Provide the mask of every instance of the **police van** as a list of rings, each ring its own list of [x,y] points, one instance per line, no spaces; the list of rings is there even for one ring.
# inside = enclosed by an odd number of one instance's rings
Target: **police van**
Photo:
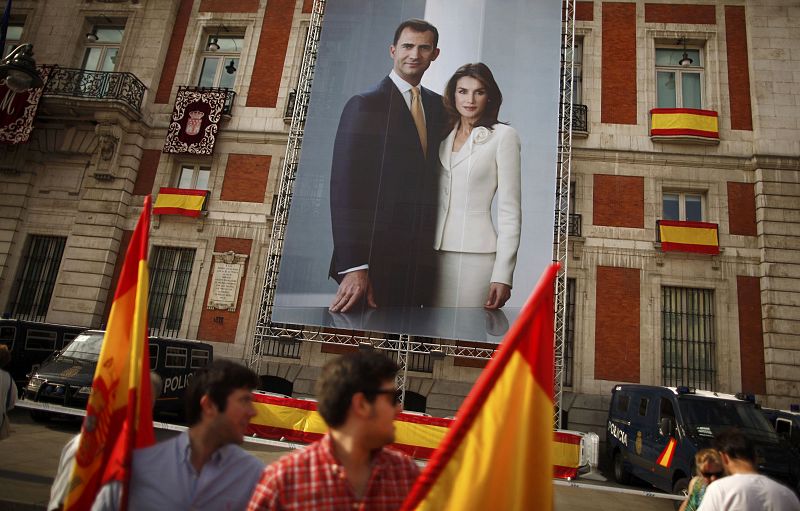
[[[664,491],[679,494],[685,493],[689,480],[694,474],[694,456],[699,449],[711,446],[714,436],[727,429],[738,428],[756,445],[759,472],[778,480],[797,491],[800,478],[800,458],[774,430],[757,407],[752,396],[736,395],[697,390],[687,387],[669,387],[638,385],[617,385],[613,389],[606,429],[606,444],[608,457],[612,461],[614,478],[618,483],[626,484],[636,477]]]
[[[103,340],[104,332],[99,330],[87,330],[80,334],[62,350],[51,356],[34,371],[25,389],[24,396],[26,400],[84,409],[87,404],[95,371]],[[150,368],[160,375],[163,381],[162,393],[155,404],[154,413],[183,414],[183,397],[188,383],[196,370],[209,364],[213,358],[213,346],[204,342],[156,337],[149,337],[149,354]],[[35,420],[46,420],[50,415],[40,410],[31,410],[32,415]]]
[[[17,384],[18,389],[23,389],[29,377],[29,373],[54,353],[62,349],[67,345],[87,327],[29,321],[6,318],[1,318],[0,323],[0,344],[7,345],[13,357],[7,369]]]

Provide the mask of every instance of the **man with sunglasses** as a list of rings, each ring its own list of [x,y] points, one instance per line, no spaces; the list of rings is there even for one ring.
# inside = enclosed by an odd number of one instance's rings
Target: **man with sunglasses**
[[[272,510],[319,510],[364,509],[386,511],[399,509],[419,473],[418,467],[408,456],[386,448],[395,438],[394,419],[399,411],[399,395],[394,383],[398,368],[394,362],[376,351],[369,350],[345,355],[329,362],[324,366],[318,385],[318,411],[329,427],[329,432],[321,439],[303,450],[287,455],[265,469],[251,499],[248,509],[253,511]]]
[[[764,475],[758,473],[755,446],[739,429],[729,429],[716,436],[714,440],[714,447],[719,451],[724,469],[727,476],[710,484],[700,505],[699,511],[747,511],[751,510],[768,511],[800,511],[800,500],[790,489]]]

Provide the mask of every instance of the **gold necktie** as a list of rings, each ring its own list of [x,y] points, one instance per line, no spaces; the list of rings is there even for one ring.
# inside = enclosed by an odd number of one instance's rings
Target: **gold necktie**
[[[411,104],[410,109],[412,117],[416,126],[424,154],[427,155],[427,133],[424,115],[422,107],[419,88],[415,86],[411,88]]]

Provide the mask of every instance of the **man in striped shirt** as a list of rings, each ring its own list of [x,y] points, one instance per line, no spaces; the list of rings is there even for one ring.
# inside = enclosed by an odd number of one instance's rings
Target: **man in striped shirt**
[[[399,411],[399,393],[394,383],[398,368],[394,362],[376,351],[347,354],[327,363],[318,382],[318,411],[329,427],[329,432],[320,440],[300,451],[287,455],[265,469],[250,501],[249,511],[271,510],[331,510],[354,509],[387,511],[399,509],[420,471],[410,457],[385,447],[394,441],[394,419]]]

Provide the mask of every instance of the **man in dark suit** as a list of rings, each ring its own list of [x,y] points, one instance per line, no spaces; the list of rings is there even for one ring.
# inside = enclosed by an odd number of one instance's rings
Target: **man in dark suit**
[[[332,227],[334,246],[330,274],[340,285],[330,308],[332,312],[349,312],[362,303],[372,307],[417,307],[428,303],[433,279],[433,233],[435,229],[436,183],[432,170],[442,133],[443,111],[440,95],[419,86],[422,76],[439,54],[437,28],[422,20],[408,20],[398,27],[390,51],[394,63],[392,72],[373,89],[351,98],[342,112],[335,142],[330,186]]]

